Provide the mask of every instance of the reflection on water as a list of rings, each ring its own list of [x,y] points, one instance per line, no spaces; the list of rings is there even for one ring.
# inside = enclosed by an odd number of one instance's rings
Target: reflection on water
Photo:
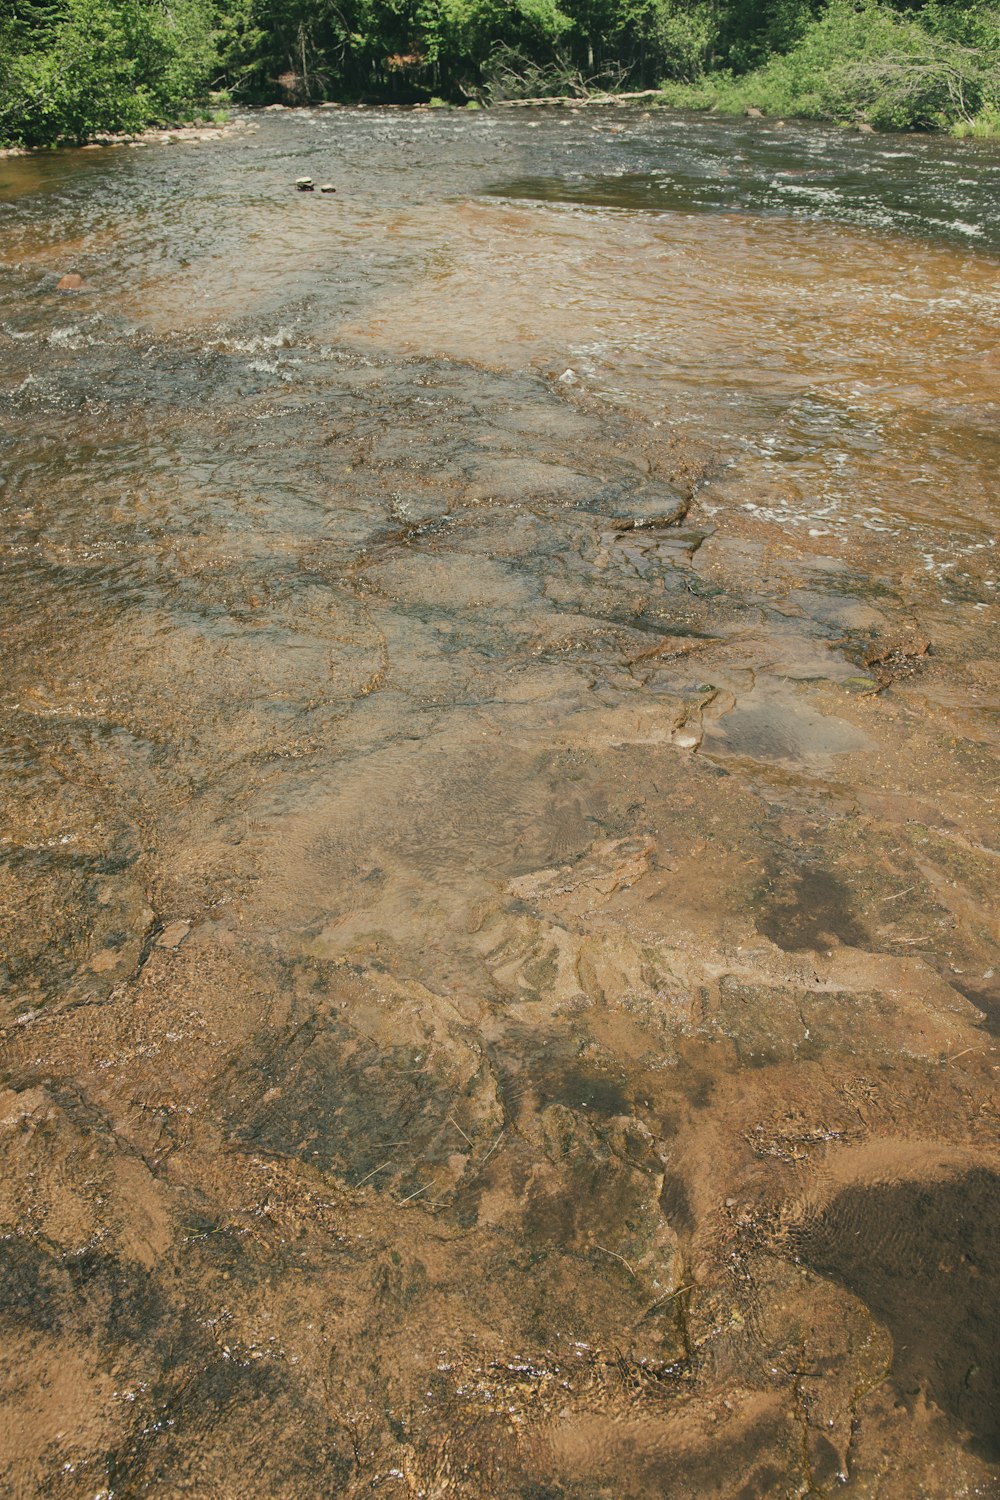
[[[0,161],[4,810],[0,866],[5,1084],[0,1096],[5,1485],[16,1495],[552,1497],[987,1496],[997,1493],[994,1225],[1000,1164],[996,997],[996,155],[978,146],[612,112],[463,114],[334,110],[250,116],[216,140]],[[336,196],[295,194],[301,173],[336,181]],[[82,294],[54,290],[67,270],[87,278]]]
[[[812,1265],[844,1282],[887,1324],[899,1353],[896,1371],[904,1389],[925,1390],[971,1434],[974,1445],[994,1463],[1000,1462],[1000,1432],[995,1395],[999,1378],[996,1334],[1000,1269],[997,1263],[997,1214],[1000,1209],[1000,1185],[990,1172],[977,1171],[943,1182],[906,1182],[867,1188],[849,1187],[801,1237],[803,1256]]]
[[[590,127],[603,137],[599,149],[577,128],[568,140],[557,136],[555,151],[532,150],[531,166],[543,168],[539,174],[501,180],[491,189],[506,196],[668,213],[722,212],[760,214],[836,223],[990,251],[1000,250],[1000,155],[992,144],[969,151],[948,139],[880,136],[874,141],[848,131],[836,132],[795,123],[692,119],[672,114],[642,117],[625,125],[603,121]]]

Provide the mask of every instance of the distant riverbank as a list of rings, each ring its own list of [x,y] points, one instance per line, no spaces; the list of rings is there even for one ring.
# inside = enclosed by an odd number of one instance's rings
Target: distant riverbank
[[[816,119],[888,130],[949,131],[988,137],[1000,133],[1000,13],[990,0],[784,0],[780,6],[749,6],[742,0],[547,0],[525,0],[504,8],[479,0],[365,0],[329,7],[274,0],[177,0],[168,7],[127,0],[63,0],[43,7],[20,7],[0,25],[0,146],[83,145],[111,132],[135,135],[170,121],[198,125],[228,106],[318,105],[331,102],[481,107],[553,99],[644,98],[686,108]]]

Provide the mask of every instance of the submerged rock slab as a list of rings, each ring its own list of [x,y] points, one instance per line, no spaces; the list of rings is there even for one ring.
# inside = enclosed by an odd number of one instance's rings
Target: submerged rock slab
[[[651,528],[675,525],[685,518],[690,507],[679,491],[662,482],[644,482],[627,479],[606,484],[586,507],[622,530]]]
[[[198,148],[197,172],[173,153],[32,156],[4,216],[12,264],[0,295],[6,480],[19,499],[3,511],[0,908],[4,1085],[0,1098],[0,1490],[35,1500],[118,1496],[386,1500],[759,1500],[803,1495],[945,1500],[997,1491],[994,1237],[1000,1144],[997,1092],[996,755],[989,384],[976,375],[996,267],[885,236],[874,259],[857,236],[791,218],[541,208],[482,199],[483,161],[541,150],[540,122],[346,110],[259,115],[259,135]],[[572,164],[607,152],[615,203],[635,192],[619,166],[676,127],[678,159],[744,128],[725,121],[627,121],[621,139],[571,120],[543,150]],[[317,168],[324,129],[339,140],[337,215],[289,213],[290,159]],[[69,319],[49,268],[99,257],[110,306]],[[912,496],[929,475],[934,529],[919,531]],[[928,566],[954,543],[956,567]]]

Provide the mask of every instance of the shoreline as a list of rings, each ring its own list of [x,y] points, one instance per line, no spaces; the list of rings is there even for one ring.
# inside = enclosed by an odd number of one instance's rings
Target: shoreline
[[[17,145],[0,148],[0,159],[50,153],[54,151],[99,150],[117,147],[135,147],[160,144],[174,144],[197,143],[226,137],[246,128],[249,123],[243,112],[220,124],[190,124],[150,128],[138,133],[98,132],[88,140],[80,143],[61,143],[43,146]]]
[[[0,146],[0,160],[58,151],[93,150],[166,144],[197,144],[228,137],[251,126],[255,115],[320,111],[386,110],[400,113],[475,112],[488,113],[494,110],[546,108],[573,111],[596,108],[636,108],[722,120],[753,120],[779,128],[797,124],[844,134],[870,134],[890,138],[948,139],[956,142],[983,138],[954,136],[947,130],[880,130],[865,121],[840,122],[797,115],[769,115],[751,106],[739,112],[711,109],[686,109],[667,101],[660,88],[618,93],[603,93],[586,96],[566,95],[497,100],[489,104],[471,100],[464,105],[455,103],[326,100],[303,104],[234,105],[231,117],[222,123],[192,123],[154,127],[135,133],[100,131],[81,143]]]

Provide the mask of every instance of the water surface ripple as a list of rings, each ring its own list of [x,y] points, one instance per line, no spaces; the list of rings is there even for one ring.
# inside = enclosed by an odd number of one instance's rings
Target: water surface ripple
[[[3,1488],[26,1498],[463,1496],[468,1500],[744,1500],[799,1496],[945,1500],[1000,1495],[1000,1168],[996,609],[999,154],[986,145],[612,110],[463,112],[327,110],[248,114],[206,139],[0,158],[0,568],[2,819],[0,826],[0,1302]],[[304,173],[337,193],[297,194]]]

